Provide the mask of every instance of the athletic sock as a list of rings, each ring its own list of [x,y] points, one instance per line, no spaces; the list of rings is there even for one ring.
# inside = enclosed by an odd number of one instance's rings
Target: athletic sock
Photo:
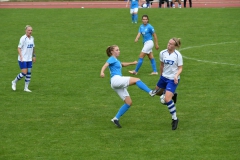
[[[176,112],[176,108],[174,103],[172,99],[171,101],[170,101],[167,103],[166,104],[168,108],[171,115],[172,115],[172,119],[177,120]]]
[[[29,82],[30,84],[31,77],[31,73],[29,71],[26,75],[25,80],[25,88],[28,88]]]
[[[23,73],[19,73],[15,79],[13,80],[15,83],[20,80],[25,76],[27,75]]]
[[[150,87],[149,89],[147,85],[140,80],[136,82],[136,85],[141,89],[148,93],[151,91]]]
[[[152,68],[154,72],[157,72],[155,59],[154,58],[150,60]]]
[[[130,105],[129,105],[125,103],[126,104],[122,105],[115,117],[118,119],[130,108]]]
[[[138,61],[135,71],[136,71],[137,73],[140,68],[143,62],[143,58],[139,58]]]

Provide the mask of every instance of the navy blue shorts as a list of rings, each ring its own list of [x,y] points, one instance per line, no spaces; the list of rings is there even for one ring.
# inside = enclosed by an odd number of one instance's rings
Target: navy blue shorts
[[[18,61],[20,69],[32,68],[32,61],[28,61],[26,62],[27,61],[20,62],[22,61]]]
[[[158,87],[164,89],[173,93],[175,93],[177,87],[180,81],[180,79],[178,79],[178,84],[176,84],[175,85],[174,80],[171,80],[166,78],[162,76],[161,76],[157,84]]]

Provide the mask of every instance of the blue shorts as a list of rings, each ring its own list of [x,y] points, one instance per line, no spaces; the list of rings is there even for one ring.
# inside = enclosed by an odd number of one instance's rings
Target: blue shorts
[[[22,61],[18,61],[20,69],[32,68],[32,61],[28,61],[26,62],[27,61],[20,62]]]
[[[177,87],[180,81],[180,79],[178,79],[178,84],[176,84],[175,85],[174,80],[171,80],[166,78],[162,76],[161,76],[157,84],[158,87],[164,89],[173,93],[175,93]]]

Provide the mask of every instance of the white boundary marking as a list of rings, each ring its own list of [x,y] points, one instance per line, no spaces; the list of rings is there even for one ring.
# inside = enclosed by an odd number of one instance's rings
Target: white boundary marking
[[[180,49],[178,50],[181,51],[186,50],[194,48],[199,48],[207,46],[221,45],[222,43],[223,45],[226,44],[239,43],[240,41],[236,41],[232,42],[225,42],[210,44],[196,46],[192,46]],[[183,56],[183,58],[193,60],[200,62],[211,63],[216,64],[227,65],[236,66],[240,66],[239,64],[224,63],[211,61],[203,60],[192,58],[185,56]]]

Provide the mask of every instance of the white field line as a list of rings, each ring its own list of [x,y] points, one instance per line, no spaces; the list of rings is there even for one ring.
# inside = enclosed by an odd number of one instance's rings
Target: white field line
[[[196,46],[192,46],[180,49],[178,50],[181,51],[195,48],[199,48],[207,46],[223,45],[226,44],[239,43],[240,41],[236,41],[232,42],[225,42],[210,44]],[[187,56],[183,56],[183,58],[193,60],[200,62],[209,63],[217,64],[226,65],[236,66],[240,66],[240,64],[238,64],[225,63],[210,61],[197,59],[188,57]]]

